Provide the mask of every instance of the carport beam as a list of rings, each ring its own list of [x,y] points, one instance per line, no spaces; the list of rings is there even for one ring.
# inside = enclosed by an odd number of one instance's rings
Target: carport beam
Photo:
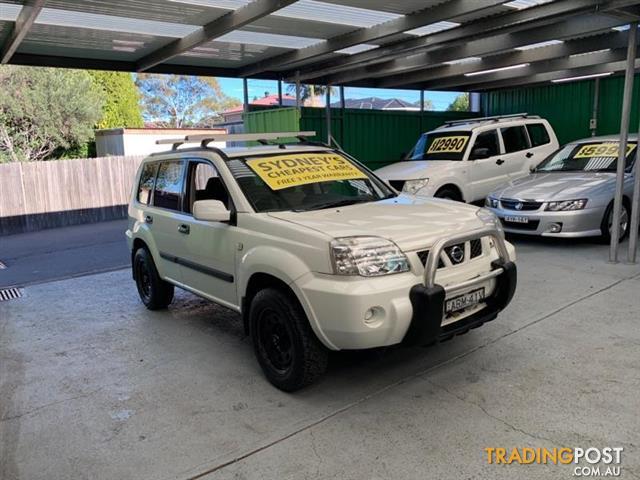
[[[620,223],[619,221],[622,207],[624,175],[631,105],[634,76],[637,41],[637,32],[638,22],[630,23],[627,52],[627,59],[623,97],[619,147],[617,164],[616,187],[612,220],[611,237],[609,260],[612,263],[618,263],[618,252],[620,233]]]

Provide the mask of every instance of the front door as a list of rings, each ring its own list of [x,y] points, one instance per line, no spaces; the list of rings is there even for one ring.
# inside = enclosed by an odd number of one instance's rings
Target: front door
[[[497,130],[493,129],[478,134],[475,140],[469,157],[470,165],[470,174],[473,198],[468,201],[478,201],[483,199],[492,191],[507,180],[507,174],[505,166],[505,162],[501,153],[499,140]],[[474,152],[478,152],[478,149],[486,149],[483,155],[475,155]]]
[[[239,241],[237,227],[228,223],[198,221],[192,217],[193,202],[200,200],[221,200],[229,209],[233,208],[231,200],[216,168],[209,161],[193,160],[189,162],[185,200],[185,218],[183,222],[183,231],[184,247],[181,260],[182,274],[185,285],[193,290],[222,304],[233,307],[237,306],[235,259]]]

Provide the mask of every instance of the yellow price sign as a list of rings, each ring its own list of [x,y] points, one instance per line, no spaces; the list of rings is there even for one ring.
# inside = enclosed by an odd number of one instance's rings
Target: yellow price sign
[[[426,154],[437,153],[458,153],[463,152],[468,140],[469,136],[443,136],[435,139],[431,144]]]
[[[298,154],[282,155],[270,157],[265,157],[246,161],[247,166],[252,170],[273,190],[278,190],[300,185],[331,181],[358,179],[367,179],[367,175],[342,156],[334,153],[302,153]]]
[[[572,158],[584,158],[607,157],[618,157],[619,142],[608,142],[610,143],[589,144],[581,146],[580,148]],[[628,156],[636,147],[637,143],[628,143],[626,155]]]

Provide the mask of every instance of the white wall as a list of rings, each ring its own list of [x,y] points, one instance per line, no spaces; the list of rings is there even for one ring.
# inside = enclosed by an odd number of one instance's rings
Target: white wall
[[[171,145],[164,144],[160,145],[156,144],[156,140],[174,139],[190,135],[207,134],[207,130],[201,131],[188,131],[181,133],[175,131],[164,133],[159,131],[131,132],[125,130],[124,132],[98,132],[96,135],[96,152],[98,157],[111,156],[145,156],[152,153],[166,151],[171,149]],[[208,145],[213,147],[222,148],[226,147],[226,142],[213,142]]]

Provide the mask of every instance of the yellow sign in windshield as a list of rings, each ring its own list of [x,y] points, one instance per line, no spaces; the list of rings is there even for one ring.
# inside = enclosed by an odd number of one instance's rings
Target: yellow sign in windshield
[[[607,157],[618,157],[619,142],[608,142],[610,143],[589,144],[583,145],[576,153],[573,158],[584,158]],[[626,155],[628,156],[636,147],[636,143],[628,143]]]
[[[435,139],[431,144],[427,151],[427,154],[436,153],[458,153],[463,152],[468,140],[469,136],[443,136]]]
[[[334,153],[299,153],[301,154],[282,155],[270,157],[265,157],[246,161],[247,166],[252,170],[273,190],[278,190],[300,185],[330,181],[358,179],[367,179],[367,175],[342,156]]]

